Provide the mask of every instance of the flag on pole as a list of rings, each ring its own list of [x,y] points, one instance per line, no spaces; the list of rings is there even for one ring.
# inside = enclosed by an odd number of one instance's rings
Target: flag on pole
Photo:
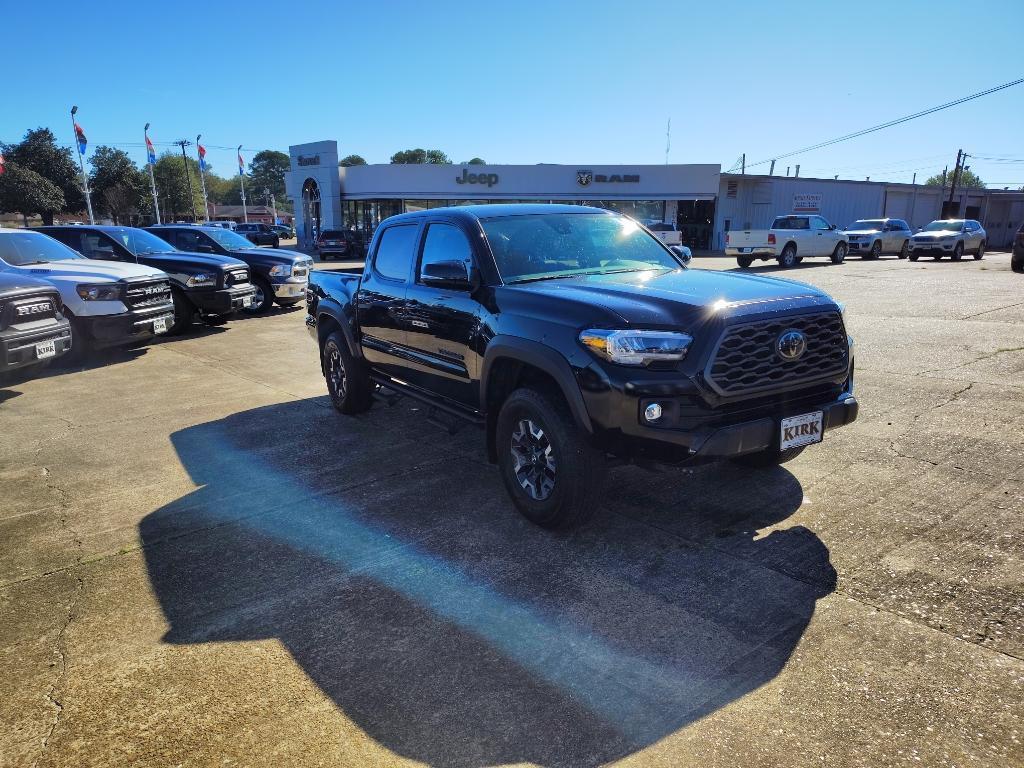
[[[4,171],[4,158],[1,152],[0,155],[0,175],[2,175]]]
[[[74,129],[78,145],[78,150],[81,155],[85,155],[87,144],[87,139],[81,126],[75,122],[74,125]]]
[[[206,149],[200,144],[198,144],[198,149],[200,170],[205,172],[207,169],[207,165],[205,159],[206,153]]]
[[[156,162],[156,156],[155,149],[151,141],[147,135],[145,139],[147,155],[147,160],[148,164],[155,166]]]
[[[245,175],[245,165],[244,161],[240,152],[238,153],[238,157],[239,175]]]

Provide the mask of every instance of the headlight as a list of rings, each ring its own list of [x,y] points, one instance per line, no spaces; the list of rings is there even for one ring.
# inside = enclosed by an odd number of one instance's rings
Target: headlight
[[[286,277],[290,276],[292,267],[289,265],[280,264],[282,265],[276,265],[270,269],[269,274],[275,277]]]
[[[647,330],[615,330],[589,329],[581,333],[579,337],[580,342],[593,352],[612,362],[624,365],[639,366],[658,361],[678,361],[683,359],[692,340],[691,336],[682,332]]]
[[[190,277],[186,280],[186,284],[190,287],[208,287],[216,285],[216,279],[214,275],[204,273],[200,273]]]
[[[119,300],[121,297],[121,287],[116,284],[108,284],[96,285],[82,284],[76,286],[76,291],[82,300],[105,301]]]

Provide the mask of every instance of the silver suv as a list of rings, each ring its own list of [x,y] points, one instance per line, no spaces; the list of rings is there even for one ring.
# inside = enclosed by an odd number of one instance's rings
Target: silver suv
[[[848,255],[858,255],[865,259],[877,259],[884,253],[894,253],[901,259],[907,258],[912,233],[907,223],[903,220],[891,218],[857,220],[844,230],[849,238]]]
[[[980,223],[976,220],[951,219],[933,221],[917,232],[910,241],[910,261],[916,261],[922,255],[932,256],[937,261],[944,255],[949,255],[953,261],[961,260],[965,252],[971,252],[976,260],[982,259],[985,251],[987,236]]]

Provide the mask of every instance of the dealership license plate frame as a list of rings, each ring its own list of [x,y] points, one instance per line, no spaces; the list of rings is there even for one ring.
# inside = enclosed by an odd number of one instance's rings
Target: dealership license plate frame
[[[823,440],[823,411],[815,411],[809,413],[801,414],[781,419],[779,431],[780,450],[784,450],[819,443]],[[802,432],[799,428],[805,425],[816,425],[816,429]],[[787,429],[794,430],[787,439]]]
[[[50,358],[56,356],[56,339],[52,339],[36,343],[35,348],[36,359],[41,360]]]
[[[168,317],[159,317],[154,319],[153,324],[153,328],[154,334],[162,334],[167,332],[168,326]]]

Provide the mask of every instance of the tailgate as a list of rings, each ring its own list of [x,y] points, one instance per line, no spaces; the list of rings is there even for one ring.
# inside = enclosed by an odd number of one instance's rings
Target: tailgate
[[[729,238],[728,247],[764,247],[768,245],[768,230],[733,230],[727,233]]]

